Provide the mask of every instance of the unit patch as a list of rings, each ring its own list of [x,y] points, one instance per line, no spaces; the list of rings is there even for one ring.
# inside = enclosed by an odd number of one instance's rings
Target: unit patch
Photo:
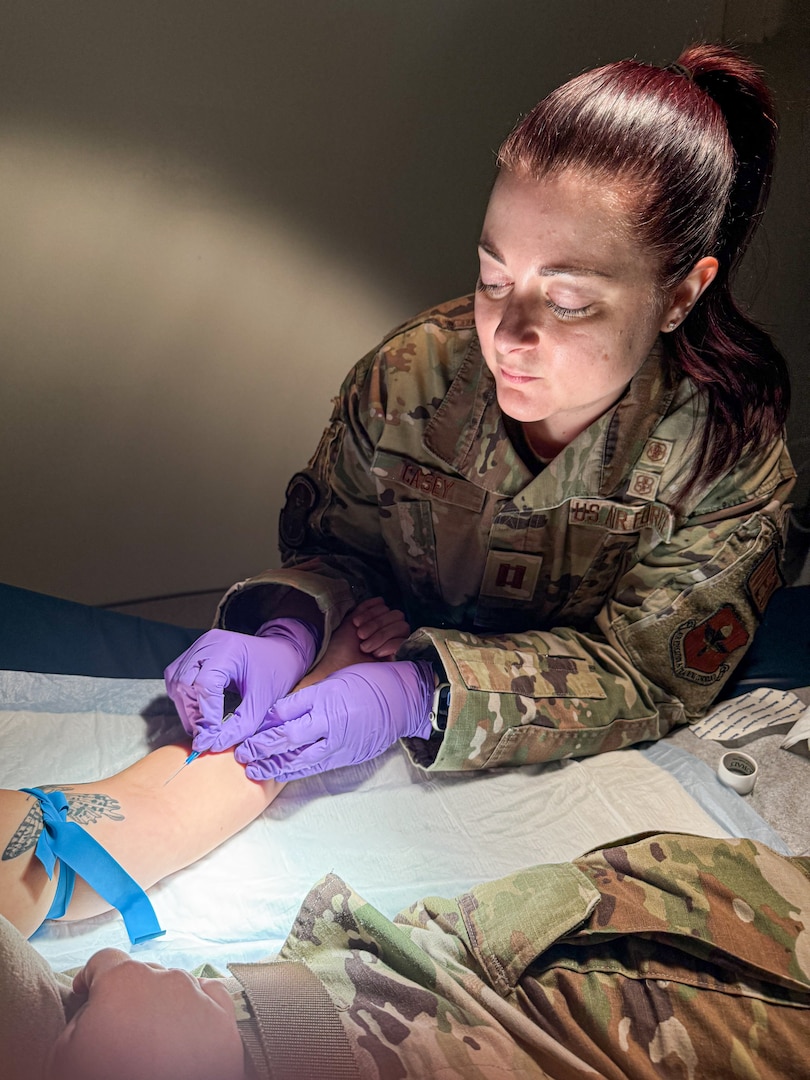
[[[770,599],[774,592],[782,585],[782,581],[775,549],[771,548],[750,574],[747,580],[747,587],[753,601],[760,615],[763,615]]]
[[[732,653],[746,645],[750,636],[732,605],[724,605],[702,622],[691,618],[680,625],[670,640],[670,649],[674,673],[680,677],[696,683],[709,684],[720,680],[728,670],[728,659]]]

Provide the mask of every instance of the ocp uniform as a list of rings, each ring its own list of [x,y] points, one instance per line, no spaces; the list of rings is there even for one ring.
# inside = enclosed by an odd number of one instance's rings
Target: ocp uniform
[[[434,308],[398,329],[354,368],[343,384],[328,427],[310,464],[290,482],[279,529],[285,566],[234,586],[221,603],[221,625],[249,631],[270,615],[282,589],[295,587],[315,597],[326,617],[327,636],[353,605],[375,593],[404,608],[416,630],[401,649],[400,658],[430,657],[440,662],[451,686],[448,727],[442,738],[412,741],[409,748],[419,764],[435,769],[481,768],[597,753],[658,736],[705,711],[745,651],[779,578],[784,501],[795,475],[782,440],[677,503],[705,415],[692,383],[669,384],[657,346],[619,401],[536,474],[520,453],[520,431],[503,417],[475,332],[471,297]]]
[[[620,1080],[656,1080],[660,1077],[741,1077],[768,1080],[807,1076],[806,1050],[810,1036],[810,954],[807,943],[810,908],[810,860],[782,857],[758,842],[660,833],[584,854],[570,863],[532,866],[476,886],[456,898],[429,896],[389,919],[334,874],[324,879],[308,894],[275,963],[232,965],[263,1031],[253,1042],[258,1075],[299,1079],[324,1076],[344,1078],[505,1077],[558,1080],[598,1077]]]

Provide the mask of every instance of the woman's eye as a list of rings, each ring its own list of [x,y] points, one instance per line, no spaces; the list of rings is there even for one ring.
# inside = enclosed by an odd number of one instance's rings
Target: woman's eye
[[[491,296],[498,295],[507,291],[509,287],[508,284],[500,283],[485,283],[479,277],[477,284],[477,290],[480,292]]]
[[[546,304],[556,317],[563,320],[570,320],[584,317],[591,311],[592,303],[579,308],[569,308],[561,306],[547,298]]]

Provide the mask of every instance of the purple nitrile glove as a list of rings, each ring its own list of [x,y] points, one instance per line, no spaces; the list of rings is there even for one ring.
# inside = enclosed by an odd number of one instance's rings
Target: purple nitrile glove
[[[208,631],[164,671],[166,690],[176,706],[185,730],[193,736],[193,748],[199,752],[224,750],[240,742],[257,731],[271,706],[280,698],[284,697],[310,668],[319,644],[317,631],[310,624],[297,619],[279,618],[263,624],[254,636],[218,629]],[[243,700],[223,726],[224,692],[229,689],[236,691]]]
[[[428,739],[432,730],[429,715],[434,689],[433,669],[427,661],[395,661],[357,664],[339,670],[318,683],[298,691],[276,702],[258,732],[244,741],[234,752],[235,759],[245,765],[247,776],[254,780],[292,780],[377,757],[400,737],[414,736]]]

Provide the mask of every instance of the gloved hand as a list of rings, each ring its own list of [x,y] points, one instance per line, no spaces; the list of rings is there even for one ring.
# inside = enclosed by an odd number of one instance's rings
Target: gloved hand
[[[310,668],[318,648],[318,633],[310,624],[297,619],[281,618],[264,623],[255,636],[217,629],[206,632],[185,652],[166,668],[164,675],[167,692],[176,706],[185,730],[193,736],[193,748],[199,752],[225,750],[256,732],[273,704],[286,695]],[[228,688],[236,692],[243,698],[230,719],[223,725],[224,693]]]
[[[331,769],[368,760],[380,754],[400,737],[415,736],[427,739],[431,731],[429,713],[434,691],[434,679],[431,665],[425,661],[394,661],[356,664],[339,670],[323,680],[277,701],[258,732],[244,741],[234,752],[235,759],[245,765],[247,776],[254,780],[276,779],[282,781],[297,779]]]

